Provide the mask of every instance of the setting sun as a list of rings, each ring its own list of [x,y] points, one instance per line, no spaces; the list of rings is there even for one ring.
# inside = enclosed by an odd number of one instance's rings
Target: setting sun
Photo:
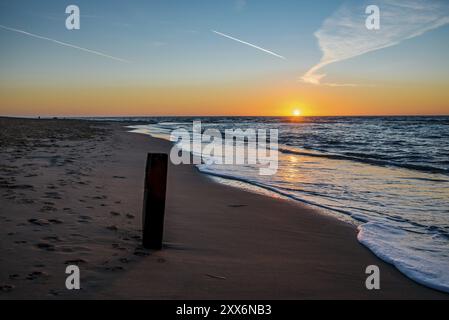
[[[302,110],[297,109],[293,110],[293,116],[297,117],[301,116],[302,112],[300,111]]]

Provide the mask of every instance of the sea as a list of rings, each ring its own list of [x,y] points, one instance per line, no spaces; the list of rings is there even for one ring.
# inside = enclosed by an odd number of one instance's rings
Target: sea
[[[134,122],[129,130],[169,140],[172,131],[182,128],[191,131],[193,120],[201,121],[203,130],[214,128],[223,132],[227,129],[278,129],[279,149],[278,172],[273,176],[260,175],[257,164],[234,165],[198,164],[199,170],[211,176],[218,182],[276,197],[281,197],[314,206],[339,219],[355,224],[358,228],[358,240],[380,258],[393,265],[406,276],[423,285],[449,293],[449,117],[400,116],[394,117],[303,117],[299,118],[277,117],[175,117],[153,118],[121,118],[116,120]]]

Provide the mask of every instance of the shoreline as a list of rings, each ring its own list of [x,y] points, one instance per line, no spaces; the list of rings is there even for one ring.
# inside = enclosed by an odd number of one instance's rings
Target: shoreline
[[[425,190],[429,191],[434,186],[415,183],[403,183],[403,181],[412,180],[447,182],[446,180],[431,180],[444,177],[427,177],[428,173],[422,171],[420,175],[406,166],[387,168],[369,163],[348,160],[337,159],[333,155],[317,158],[325,158],[330,160],[318,162],[305,156],[310,153],[298,152],[293,154],[304,156],[293,159],[290,152],[284,153],[284,147],[280,149],[280,168],[284,169],[271,180],[256,175],[252,166],[228,169],[218,165],[197,165],[199,170],[222,183],[253,192],[290,200],[311,206],[321,212],[357,226],[359,230],[357,240],[382,260],[393,265],[405,275],[417,283],[442,292],[449,293],[447,273],[444,267],[448,264],[444,241],[430,243],[433,237],[446,236],[444,223],[428,226],[424,216],[418,217],[413,215],[433,204],[426,201]],[[170,129],[174,130],[180,124],[169,125],[170,120],[165,124],[130,126],[134,131],[169,141]],[[439,199],[435,192],[433,206],[440,209],[440,213],[444,218],[444,207],[437,207],[445,197]],[[347,174],[322,174],[314,168],[321,168],[325,171],[336,172],[342,169]],[[369,187],[358,187],[350,183],[351,179],[362,181]],[[393,189],[403,187],[403,194],[397,191],[387,192],[389,185]],[[378,185],[384,185],[386,192],[379,192]],[[409,210],[402,209],[400,204],[408,203]],[[414,223],[422,228],[418,230],[413,229]],[[432,215],[438,221],[438,214]],[[390,221],[401,222],[395,225]],[[412,200],[410,194],[415,195]],[[321,188],[320,184],[326,186]]]
[[[0,292],[0,299],[23,298],[166,299],[442,299],[448,299],[449,295],[424,287],[407,278],[392,266],[382,261],[357,241],[357,231],[354,226],[325,215],[306,205],[253,193],[218,183],[192,165],[176,167],[170,164],[166,214],[165,247],[162,252],[148,252],[140,248],[139,237],[144,165],[147,152],[167,152],[171,146],[170,142],[140,134],[126,132],[123,123],[107,123],[58,120],[39,120],[39,124],[26,124],[37,120],[0,120],[5,121],[19,121],[34,134],[42,131],[42,121],[52,122],[54,142],[38,140],[30,147],[18,140],[18,146],[1,147],[2,169],[12,170],[15,165],[20,172],[5,172],[14,188],[8,199],[1,188],[0,206],[11,210],[1,213],[2,231],[0,253],[0,285],[13,285],[11,292]],[[62,289],[65,261],[84,260],[81,268],[85,284],[81,293],[67,292]],[[368,291],[365,287],[365,268],[373,263],[381,268],[381,291]],[[72,125],[79,126],[80,136],[87,126],[93,130],[92,137],[75,137],[72,144],[57,131]],[[75,170],[73,181],[59,181]],[[52,244],[54,250],[45,250],[40,244]],[[25,278],[37,270],[34,281]],[[43,224],[29,223],[29,219],[36,219]],[[14,269],[18,279],[10,279]],[[52,200],[43,200],[43,196],[53,196]],[[86,238],[80,238],[68,235],[79,234]],[[34,188],[16,189],[29,185]],[[50,236],[61,240],[52,242]],[[45,206],[53,208],[42,212]],[[39,134],[45,139],[47,132]],[[19,152],[24,145],[27,151]],[[49,220],[63,222],[52,224]],[[5,152],[9,153],[6,163]]]

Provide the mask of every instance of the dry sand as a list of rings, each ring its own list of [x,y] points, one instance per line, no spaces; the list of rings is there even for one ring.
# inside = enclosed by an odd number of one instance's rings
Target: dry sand
[[[0,299],[109,299],[342,299],[346,298],[361,299],[447,299],[448,295],[421,286],[408,279],[391,266],[381,261],[356,241],[356,227],[327,216],[312,208],[290,201],[272,198],[215,183],[192,166],[170,166],[166,216],[165,247],[161,252],[146,251],[140,245],[143,175],[147,152],[168,152],[171,146],[168,142],[125,131],[123,124],[65,120],[25,120],[0,118]],[[65,290],[65,268],[67,264],[78,264],[81,270],[81,291]],[[381,291],[368,291],[365,287],[365,268],[373,263],[381,268]]]

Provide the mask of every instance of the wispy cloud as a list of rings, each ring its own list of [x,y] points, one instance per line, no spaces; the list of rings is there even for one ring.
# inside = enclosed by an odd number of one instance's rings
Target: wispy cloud
[[[354,0],[347,2],[330,17],[325,20],[322,26],[315,34],[323,55],[319,63],[311,68],[302,78],[304,82],[317,85],[322,84],[338,86],[340,85],[321,82],[327,74],[317,72],[325,66],[361,55],[366,53],[396,45],[405,40],[419,36],[429,31],[445,25],[449,23],[449,1],[445,0],[386,0],[366,1]],[[365,28],[365,10],[367,6],[373,4],[379,5],[381,12],[381,29],[373,31]],[[354,86],[356,84],[346,84]]]
[[[214,30],[210,30],[214,33],[227,38],[238,42],[249,46],[264,52],[282,59],[286,60],[286,58],[285,57],[271,51],[255,45],[250,43],[225,34]]]
[[[6,30],[18,33],[39,39],[48,41],[64,46],[82,51],[99,56],[114,60],[125,63],[130,63],[130,61],[120,58],[113,56],[97,51],[81,47],[71,44],[39,35],[35,34],[22,30],[5,26],[0,24],[0,28]]]

